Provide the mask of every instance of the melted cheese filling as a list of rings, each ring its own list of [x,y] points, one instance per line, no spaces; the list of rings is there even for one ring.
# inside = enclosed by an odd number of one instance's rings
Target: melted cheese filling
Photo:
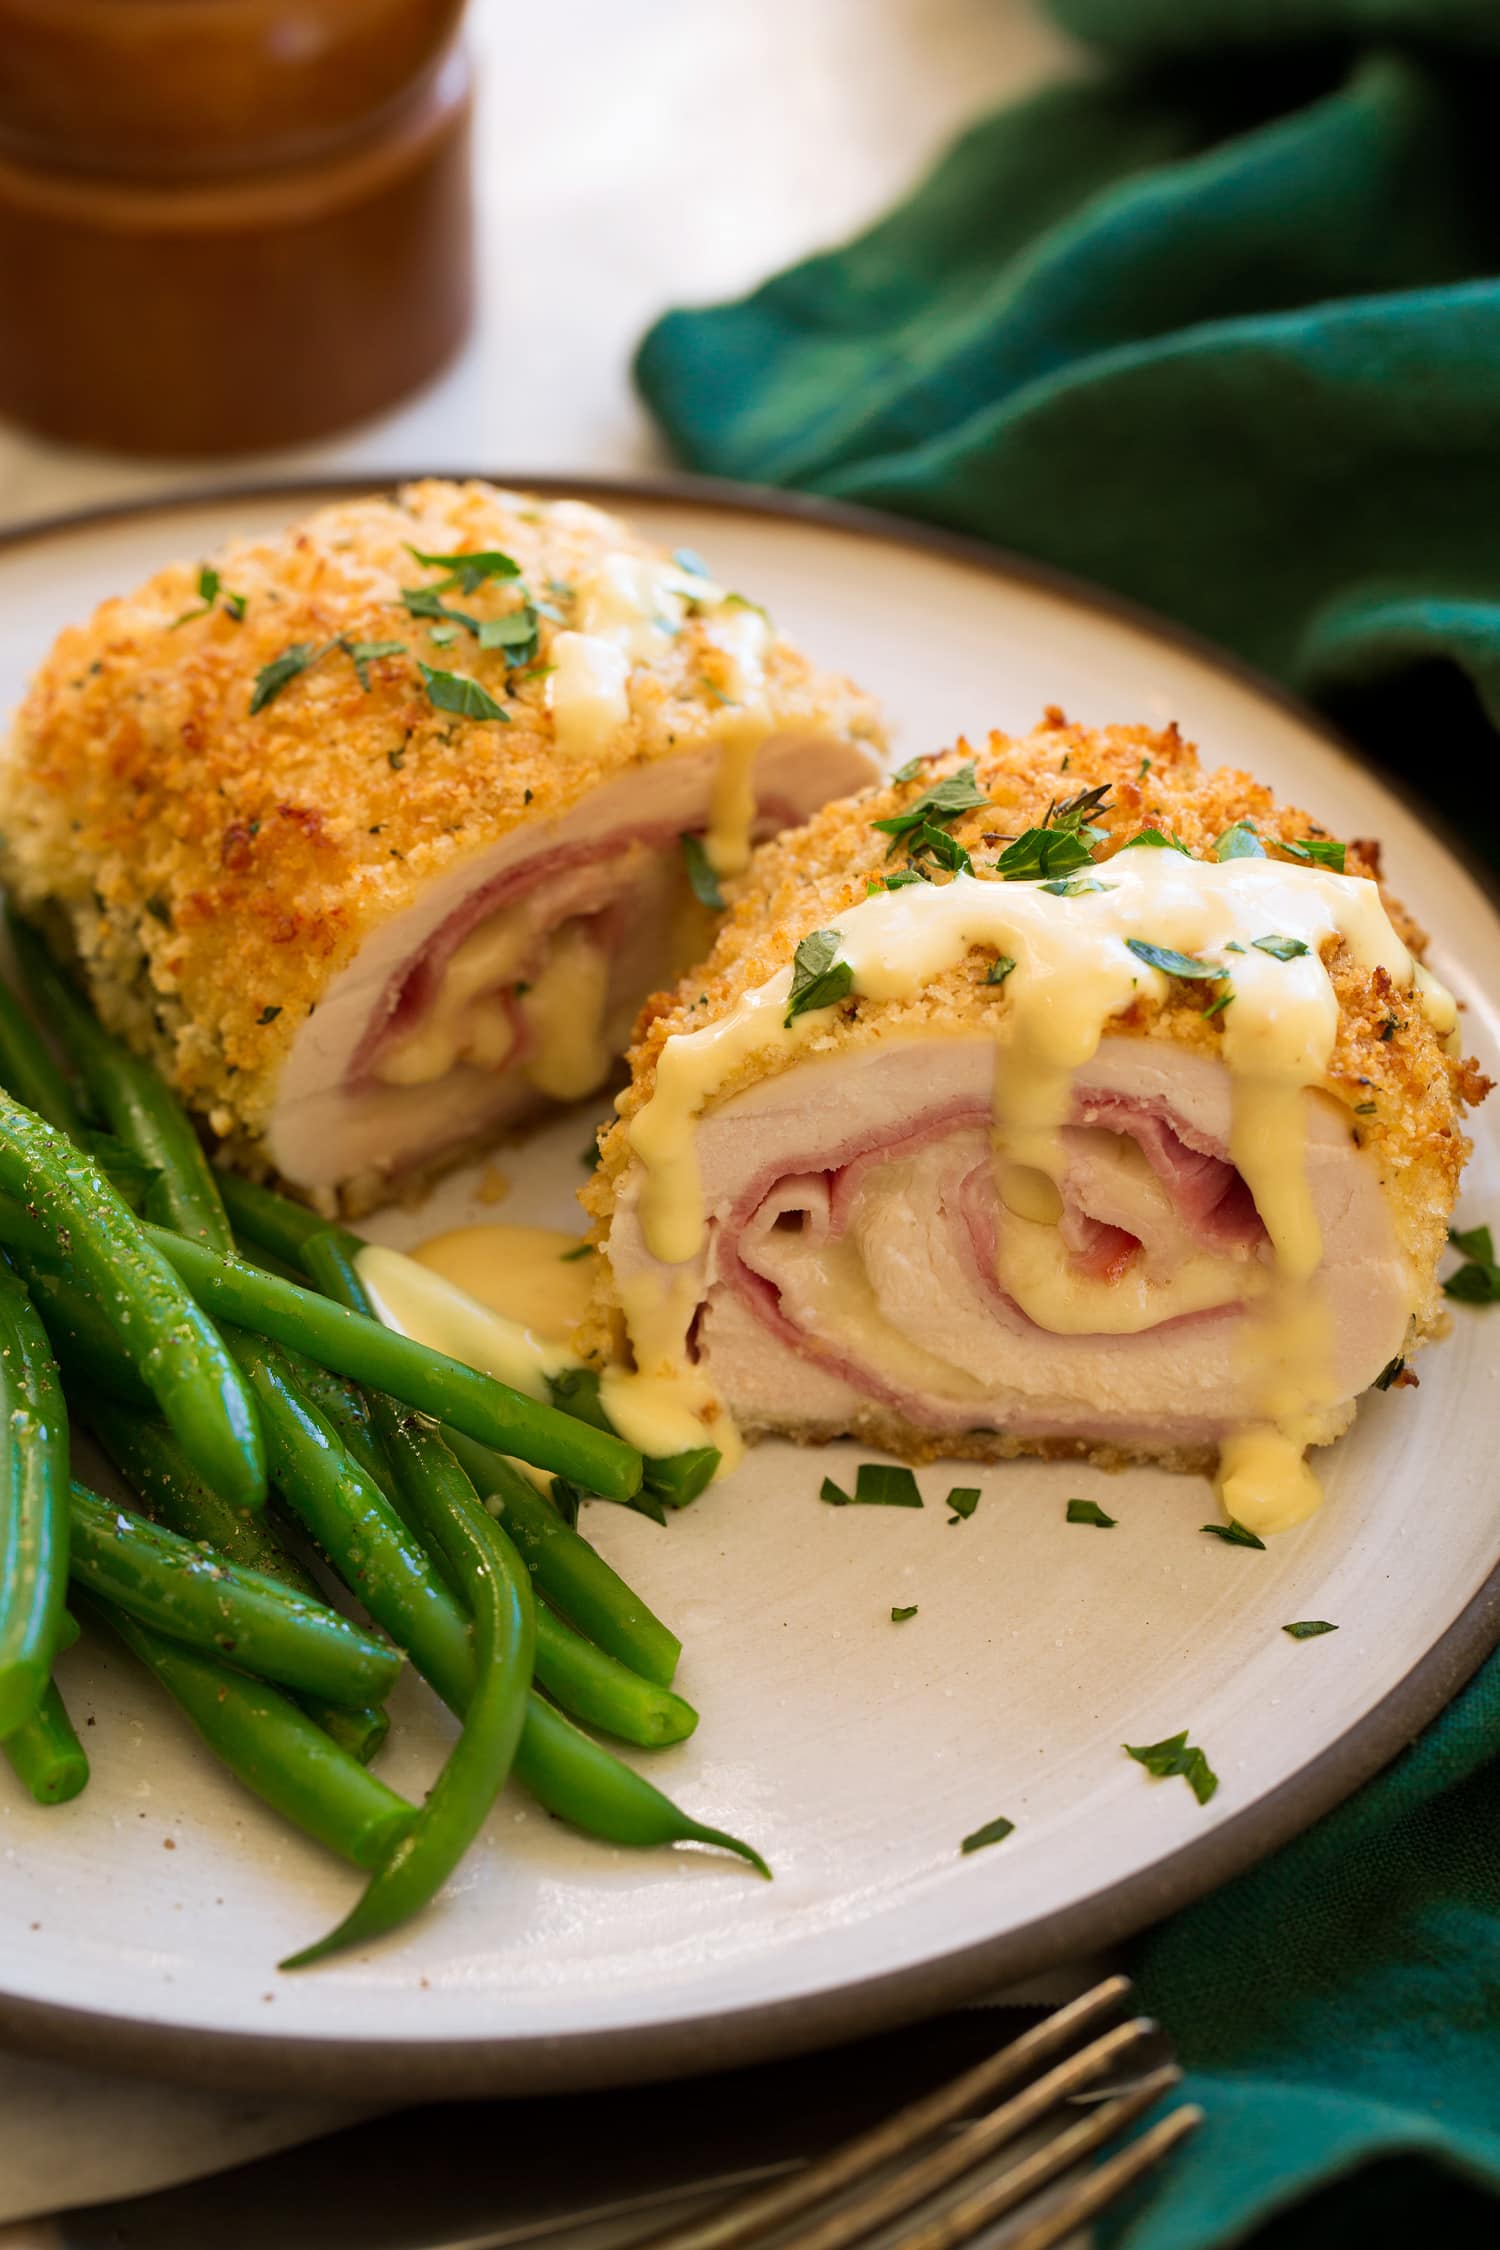
[[[878,1001],[910,999],[981,946],[1014,958],[996,1028],[993,1126],[997,1189],[1021,1224],[1004,1229],[1001,1285],[1041,1325],[1058,1332],[1134,1333],[1163,1317],[1160,1291],[1080,1273],[1062,1251],[1055,1230],[1067,1164],[1060,1133],[1070,1112],[1074,1074],[1093,1058],[1106,1025],[1140,998],[1166,999],[1170,977],[1129,950],[1130,938],[1217,965],[1232,982],[1233,999],[1222,1017],[1221,1054],[1233,1081],[1231,1156],[1250,1190],[1270,1240],[1270,1264],[1228,1275],[1224,1258],[1189,1259],[1173,1285],[1185,1312],[1237,1298],[1248,1306],[1242,1337],[1257,1413],[1223,1448],[1219,1489],[1227,1507],[1252,1529],[1279,1530],[1315,1506],[1318,1488],[1302,1454],[1328,1399],[1329,1318],[1315,1280],[1323,1249],[1305,1165],[1305,1093],[1324,1079],[1338,1030],[1337,1000],[1319,948],[1340,938],[1366,973],[1382,966],[1447,1036],[1457,1023],[1454,1002],[1403,946],[1371,881],[1262,858],[1199,861],[1167,849],[1141,847],[1120,852],[1098,870],[1099,888],[1073,896],[968,876],[876,894],[841,914],[839,958],[851,966],[853,993]],[[668,1039],[659,1057],[655,1090],[627,1130],[643,1174],[639,1210],[646,1246],[664,1268],[690,1268],[705,1247],[706,1219],[694,1145],[697,1116],[745,1070],[791,1059],[825,1029],[826,1010],[786,1018],[791,969],[741,997],[721,1021]],[[669,1298],[685,1278],[655,1272],[637,1282],[624,1309],[633,1339],[640,1323],[659,1379],[674,1336],[678,1381],[698,1387]],[[1280,959],[1255,945],[1265,937],[1299,941],[1306,951]]]
[[[615,551],[575,589],[574,625],[553,635],[547,653],[551,668],[545,691],[557,749],[563,757],[597,758],[631,720],[630,679],[633,668],[659,665],[685,622],[690,604],[710,617],[708,635],[719,657],[720,678],[707,688],[721,707],[714,716],[720,755],[705,846],[711,866],[721,875],[740,871],[748,862],[756,808],[753,783],[755,759],[772,726],[764,663],[773,633],[765,615],[706,578],[646,557]]]

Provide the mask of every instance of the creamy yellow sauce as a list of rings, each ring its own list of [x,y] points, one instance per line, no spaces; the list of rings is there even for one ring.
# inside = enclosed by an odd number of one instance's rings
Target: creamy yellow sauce
[[[570,1342],[588,1311],[596,1257],[578,1238],[553,1229],[495,1223],[456,1229],[430,1238],[409,1254],[371,1243],[357,1253],[357,1268],[383,1322],[405,1335],[490,1374],[542,1402],[548,1398],[548,1379],[583,1365]],[[725,1474],[741,1455],[738,1437],[704,1385],[653,1359],[650,1306],[641,1305],[636,1369],[608,1367],[601,1376],[601,1402],[620,1436],[644,1454],[659,1457],[712,1444],[724,1455],[718,1473]]]
[[[1382,965],[1447,1035],[1457,1022],[1452,998],[1411,958],[1370,881],[1262,858],[1200,862],[1170,849],[1135,847],[1096,868],[1097,889],[1071,896],[973,877],[879,893],[841,913],[839,958],[851,966],[854,993],[877,1000],[907,1000],[982,946],[1014,958],[996,1028],[994,1139],[999,1193],[1024,1224],[1006,1232],[1001,1281],[1023,1310],[1054,1332],[1131,1332],[1162,1317],[1160,1297],[1088,1279],[1039,1242],[1059,1213],[1066,1166],[1062,1137],[1076,1072],[1091,1060],[1107,1025],[1139,997],[1166,998],[1171,980],[1128,949],[1131,938],[1220,965],[1233,978],[1233,1001],[1222,1016],[1221,1055],[1233,1081],[1231,1156],[1248,1184],[1271,1241],[1270,1271],[1243,1266],[1238,1295],[1254,1299],[1243,1336],[1258,1409],[1255,1423],[1224,1446],[1220,1489],[1232,1512],[1253,1529],[1278,1530],[1316,1505],[1317,1488],[1302,1451],[1319,1409],[1328,1406],[1329,1318],[1313,1282],[1323,1250],[1306,1169],[1306,1091],[1324,1079],[1337,1032],[1337,1000],[1318,948],[1339,936],[1365,972]],[[667,1268],[695,1261],[706,1237],[695,1144],[696,1119],[745,1066],[792,1058],[825,1028],[826,1011],[808,1011],[786,1022],[790,968],[743,996],[721,1021],[668,1039],[659,1057],[655,1092],[627,1129],[643,1174],[639,1211],[647,1249]],[[673,1327],[669,1281],[646,1272],[625,1312],[648,1335],[659,1381]],[[1222,1301],[1224,1260],[1187,1263],[1177,1282],[1183,1311]],[[1284,960],[1256,948],[1255,939],[1299,939],[1308,951]],[[681,1361],[682,1326],[675,1327],[679,1379],[699,1380]]]
[[[725,694],[730,705],[721,724],[719,760],[711,797],[704,851],[717,874],[737,874],[748,864],[756,806],[753,775],[756,759],[772,725],[763,665],[772,634],[764,613],[746,603],[722,606],[711,629],[714,644],[724,653]]]

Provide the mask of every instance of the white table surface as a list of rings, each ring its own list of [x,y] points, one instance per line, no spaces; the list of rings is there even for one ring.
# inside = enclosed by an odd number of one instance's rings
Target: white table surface
[[[622,473],[663,465],[666,457],[629,385],[629,359],[641,331],[662,307],[736,293],[789,259],[855,231],[902,190],[967,118],[1068,65],[1063,41],[1023,0],[571,0],[564,31],[556,8],[472,0],[469,36],[478,67],[479,318],[469,346],[441,379],[382,419],[313,449],[224,461],[143,464],[47,445],[0,424],[0,523],[18,523],[65,510],[232,476],[268,478],[312,470],[388,472],[418,467]],[[51,2229],[24,2222],[59,2205],[120,2196],[223,2167],[340,2124],[359,2111],[151,2087],[46,2064],[0,2058],[0,2250],[46,2250]]]

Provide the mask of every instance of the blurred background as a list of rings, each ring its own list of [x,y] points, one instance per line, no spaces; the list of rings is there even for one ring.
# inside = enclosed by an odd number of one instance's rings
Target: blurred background
[[[452,56],[457,0],[0,0],[0,261],[7,275],[0,371],[0,517],[8,522],[204,479],[219,458],[230,474],[274,475],[304,467],[625,470],[665,458],[629,385],[629,354],[664,306],[736,293],[788,259],[860,227],[892,199],[975,111],[1056,73],[1069,50],[1025,0],[580,0],[563,9],[471,0]],[[331,371],[352,387],[356,412],[310,440],[298,419],[325,411]],[[460,177],[472,163],[472,301]],[[112,438],[108,447],[38,434],[59,427]],[[276,324],[309,341],[291,366]]]

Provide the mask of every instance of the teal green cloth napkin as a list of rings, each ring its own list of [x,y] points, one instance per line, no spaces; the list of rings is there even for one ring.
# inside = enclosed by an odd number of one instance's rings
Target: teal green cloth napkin
[[[1388,759],[1411,767],[1500,859],[1500,815],[1486,786],[1500,704],[1500,8],[1488,0],[1052,0],[1065,26],[1115,51],[1109,65],[978,123],[908,201],[853,243],[802,263],[735,304],[667,314],[643,342],[640,387],[687,463],[717,474],[802,486],[953,526],[1083,574],[1186,622],[1323,703]]]
[[[1500,0],[1051,0],[1058,19],[1098,51],[1092,72],[977,124],[906,203],[853,243],[802,263],[735,304],[667,314],[642,344],[638,381],[684,459],[701,469],[847,497],[962,529],[1098,580],[1188,623],[1323,703],[1445,806],[1500,863],[1495,761],[1500,705]],[[1500,1714],[1500,1658],[1396,1764],[1300,1841],[1143,1940],[1135,1965],[1146,2000],[1174,2033],[1209,2122],[1116,2236],[1132,2250],[1410,2244],[1420,2229],[1438,2250],[1500,2240]],[[1433,1537],[1440,1536],[1441,1445],[1435,1438]],[[1332,1639],[1307,1643],[1301,1661],[1337,1661]]]

